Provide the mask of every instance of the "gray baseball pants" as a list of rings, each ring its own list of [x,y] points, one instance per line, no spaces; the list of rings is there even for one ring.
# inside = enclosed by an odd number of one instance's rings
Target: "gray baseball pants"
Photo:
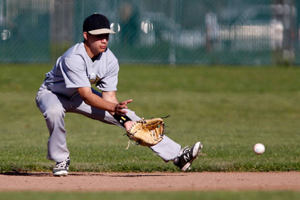
[[[62,96],[52,93],[52,91],[48,90],[44,84],[40,88],[37,94],[36,98],[36,102],[37,106],[42,113],[46,122],[50,135],[48,142],[48,151],[47,158],[56,162],[60,162],[66,159],[69,155],[69,151],[67,147],[66,138],[67,133],[64,121],[65,113],[69,112],[81,114],[92,119],[98,120],[105,123],[110,124],[116,125],[124,129],[124,127],[117,122],[111,115],[111,114],[106,111],[94,108],[88,105],[81,99],[80,95],[77,95],[70,99],[67,99]],[[181,148],[181,146],[166,136],[164,136],[163,140],[155,146],[150,147],[152,150],[166,162],[167,162],[176,158]],[[134,121],[141,119],[132,111],[128,110],[127,116]],[[93,92],[101,97],[101,93],[93,89]]]

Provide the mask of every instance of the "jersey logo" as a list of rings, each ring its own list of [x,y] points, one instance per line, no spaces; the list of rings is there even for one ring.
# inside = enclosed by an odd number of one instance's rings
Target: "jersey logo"
[[[91,84],[97,84],[97,83],[100,79],[96,74],[92,73],[88,76],[88,77]]]

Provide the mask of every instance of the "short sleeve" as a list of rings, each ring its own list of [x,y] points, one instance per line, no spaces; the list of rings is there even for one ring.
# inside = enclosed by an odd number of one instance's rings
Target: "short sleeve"
[[[86,69],[85,65],[83,61],[78,59],[65,58],[62,63],[62,69],[61,69],[65,82],[67,88],[74,88],[87,87],[91,87],[91,85],[88,78],[86,74]]]

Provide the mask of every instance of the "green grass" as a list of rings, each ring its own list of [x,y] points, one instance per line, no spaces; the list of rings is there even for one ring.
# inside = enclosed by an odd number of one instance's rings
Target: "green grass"
[[[194,162],[192,171],[300,171],[299,157],[300,153],[300,131],[299,127],[300,113],[300,67],[208,67],[182,66],[176,67],[159,65],[155,66],[134,65],[134,66],[121,65],[119,79],[118,100],[134,99],[129,107],[136,112],[139,116],[148,118],[172,115],[164,121],[169,126],[167,135],[183,146],[192,145],[199,140],[205,145],[201,157]],[[46,159],[48,131],[42,115],[35,104],[35,95],[44,78],[44,74],[52,69],[51,65],[2,65],[0,67],[0,92],[1,96],[0,129],[0,172],[25,171],[50,171],[54,163]],[[174,172],[179,170],[171,163],[165,163],[148,148],[132,145],[125,151],[128,140],[122,129],[104,124],[78,115],[68,113],[65,119],[68,133],[67,139],[72,161],[70,171],[121,172],[146,172],[163,171]],[[253,145],[258,142],[265,144],[266,152],[259,156],[253,153]]]

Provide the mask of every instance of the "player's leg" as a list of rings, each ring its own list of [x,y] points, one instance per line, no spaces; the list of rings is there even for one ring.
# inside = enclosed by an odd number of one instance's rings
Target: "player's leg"
[[[105,111],[98,109],[92,107],[84,103],[80,96],[79,95],[75,97],[74,96],[73,102],[74,101],[72,108],[70,111],[84,115],[90,118],[98,120],[108,124],[113,124],[118,126],[124,129],[124,128],[116,119],[115,120],[111,114]],[[180,151],[181,147],[180,145],[172,140],[168,137],[164,136],[162,141],[156,145],[151,147],[150,148],[159,156],[165,161],[167,162],[171,160],[174,160],[178,155]],[[127,114],[126,114],[131,120],[136,121],[140,120],[141,118],[136,115],[134,111],[127,109]],[[101,96],[101,93],[95,90],[93,90],[94,93],[100,96]]]
[[[38,92],[36,98],[36,102],[38,107],[42,113],[46,122],[50,135],[48,142],[48,153],[47,158],[54,161],[59,162],[63,161],[69,157],[69,152],[67,147],[66,138],[66,133],[64,120],[65,114],[65,108],[63,104],[67,105],[66,99],[60,98],[47,89],[41,88]]]
[[[190,148],[185,148],[181,149],[181,145],[177,143],[165,135],[162,141],[155,145],[150,148],[159,156],[166,162],[171,161],[181,169],[185,172],[187,170],[193,161],[198,155],[202,147],[202,143],[198,142]],[[108,124],[113,124],[125,129],[124,127],[107,112],[99,109],[93,108],[83,102],[80,96],[77,96],[74,100],[75,103],[71,112],[79,113],[84,115],[90,118],[98,120],[104,122]],[[127,109],[127,115],[131,120],[136,121],[140,120],[140,117],[137,116],[134,111]],[[92,91],[101,97],[101,93],[95,90]]]

